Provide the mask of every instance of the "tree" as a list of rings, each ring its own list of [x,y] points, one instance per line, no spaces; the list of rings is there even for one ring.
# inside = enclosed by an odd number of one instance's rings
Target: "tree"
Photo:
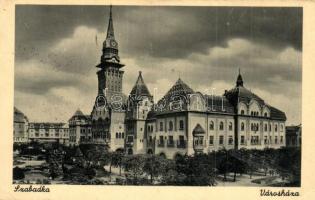
[[[133,182],[131,182],[135,185],[138,184],[138,180],[139,176],[143,175],[144,170],[143,172],[145,157],[144,155],[137,154],[139,155],[130,155],[125,157],[123,167],[124,165],[125,171],[130,172],[133,178]]]
[[[24,170],[18,167],[14,167],[13,170],[13,179],[15,180],[24,179],[25,178],[24,171]]]
[[[143,167],[144,172],[145,172],[150,175],[150,180],[151,184],[152,184],[155,178],[166,173],[167,168],[169,164],[168,160],[167,159],[160,156],[154,155],[147,155],[145,158],[144,169]]]

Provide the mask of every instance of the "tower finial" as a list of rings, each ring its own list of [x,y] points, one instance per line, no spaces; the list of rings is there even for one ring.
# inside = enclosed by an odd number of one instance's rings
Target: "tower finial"
[[[110,19],[112,19],[112,4],[110,4]]]

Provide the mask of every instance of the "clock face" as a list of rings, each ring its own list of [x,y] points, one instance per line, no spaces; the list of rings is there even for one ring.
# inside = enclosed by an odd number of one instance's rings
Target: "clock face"
[[[118,44],[114,41],[111,41],[111,45],[114,47],[118,46],[116,45]]]

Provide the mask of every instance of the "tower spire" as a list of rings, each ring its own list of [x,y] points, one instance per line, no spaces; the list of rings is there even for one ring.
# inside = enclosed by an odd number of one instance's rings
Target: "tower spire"
[[[242,86],[243,88],[243,80],[241,75],[240,68],[239,69],[239,73],[237,78],[236,85],[237,87]]]
[[[106,39],[113,39],[115,38],[114,35],[113,18],[112,20],[112,5],[110,5],[110,13],[108,27],[107,31],[107,35]]]

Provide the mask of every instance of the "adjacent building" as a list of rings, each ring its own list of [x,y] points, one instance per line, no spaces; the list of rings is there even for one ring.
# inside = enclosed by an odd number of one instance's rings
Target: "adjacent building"
[[[29,141],[35,141],[41,143],[53,143],[55,142],[61,144],[68,145],[69,142],[69,138],[68,125],[64,123],[50,123],[34,122],[30,122],[29,124],[28,135]]]
[[[81,141],[81,143],[91,142],[92,137],[91,128],[91,119],[89,115],[84,115],[80,109],[78,109],[71,118],[70,118],[68,122],[69,126],[69,144],[72,146],[77,146]]]
[[[302,124],[295,126],[287,126],[286,129],[286,146],[289,147],[301,147],[302,128]]]
[[[13,135],[13,139],[14,143],[24,143],[28,142],[28,119],[26,115],[15,107],[14,108],[14,118]]]

